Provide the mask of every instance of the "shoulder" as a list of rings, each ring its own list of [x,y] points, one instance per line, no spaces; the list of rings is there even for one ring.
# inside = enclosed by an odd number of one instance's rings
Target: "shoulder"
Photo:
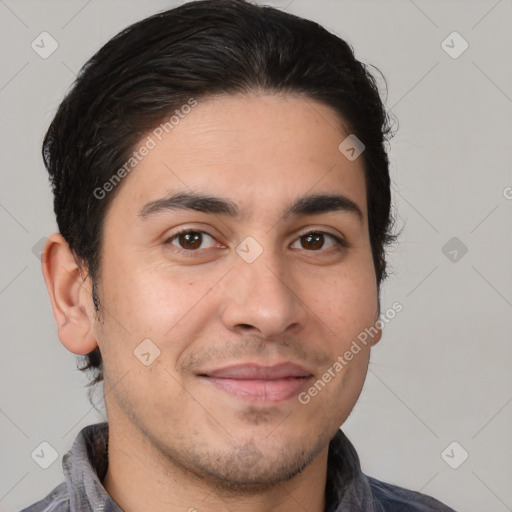
[[[456,512],[452,509],[439,501],[427,495],[387,483],[381,481],[371,477],[367,477],[375,500],[381,507],[382,512]]]
[[[45,498],[23,509],[21,512],[70,512],[70,502],[66,484],[65,481],[49,493]]]

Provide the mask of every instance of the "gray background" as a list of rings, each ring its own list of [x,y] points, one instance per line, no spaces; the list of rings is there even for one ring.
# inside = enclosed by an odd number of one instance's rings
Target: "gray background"
[[[340,0],[285,0],[268,3],[317,21],[354,45],[358,59],[375,64],[385,75],[390,89],[386,103],[401,123],[391,149],[394,203],[399,227],[405,226],[400,243],[388,253],[392,274],[384,286],[382,311],[398,300],[404,308],[385,328],[383,338],[374,349],[363,394],[343,428],[360,453],[363,471],[379,479],[430,494],[458,510],[468,512],[512,510],[512,346],[511,342],[512,314],[511,170],[512,56],[512,1]],[[34,246],[55,229],[51,196],[40,154],[43,134],[74,76],[92,53],[127,24],[179,3],[171,1],[28,1],[0,0],[2,55],[0,102],[2,107],[0,217],[2,243],[0,273],[1,344],[0,373],[0,510],[10,512],[40,499],[63,480],[61,459],[82,427],[104,419],[88,402],[84,376],[76,368],[76,357],[60,345]],[[49,32],[60,46],[51,56],[43,60],[30,46],[43,30]],[[45,440],[58,451],[58,459],[47,469],[40,468],[30,455]],[[451,58],[440,43],[456,30],[470,45],[458,58]],[[463,47],[457,35],[446,41],[453,54]],[[446,463],[460,464],[464,448],[470,457],[455,470]],[[455,440],[459,446],[443,458],[441,454]],[[442,249],[453,236],[455,245]],[[462,256],[462,242],[469,250]]]

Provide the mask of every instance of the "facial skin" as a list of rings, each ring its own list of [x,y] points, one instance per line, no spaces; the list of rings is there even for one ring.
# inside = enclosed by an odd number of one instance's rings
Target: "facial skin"
[[[97,285],[101,307],[99,320],[92,307],[90,280],[84,281],[61,235],[53,235],[47,245],[43,268],[62,343],[75,354],[87,353],[99,345],[104,362],[104,391],[110,431],[109,468],[103,485],[125,511],[224,510],[323,510],[328,443],[349,415],[360,394],[367,371],[371,345],[365,346],[306,406],[298,401],[298,394],[310,388],[363,331],[378,320],[378,293],[369,237],[365,183],[362,157],[350,162],[337,149],[346,136],[335,113],[323,104],[296,96],[254,95],[222,96],[198,101],[198,105],[151,151],[124,180],[105,217],[100,275]],[[205,194],[233,201],[240,211],[240,217],[183,209],[150,209],[154,202],[180,192]],[[343,195],[360,207],[362,219],[350,211],[338,210],[284,217],[287,208],[304,195]],[[302,377],[270,382],[270,377],[250,378],[255,364],[262,373],[281,363],[299,364]],[[134,350],[147,338],[159,348],[161,354],[147,367],[134,354]],[[246,237],[253,237],[263,252],[250,264],[235,250]],[[254,366],[234,371],[234,380],[222,369],[241,364]],[[347,241],[343,248],[329,234]],[[254,255],[254,246],[240,245]],[[192,234],[175,236],[183,228]],[[317,238],[302,236],[309,232],[317,233]]]

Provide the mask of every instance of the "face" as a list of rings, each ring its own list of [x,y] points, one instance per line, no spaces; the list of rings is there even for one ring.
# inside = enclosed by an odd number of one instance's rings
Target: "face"
[[[322,104],[295,96],[249,95],[203,99],[160,141],[151,133],[141,138],[141,147],[150,135],[157,143],[124,180],[105,217],[99,292],[103,319],[92,326],[104,360],[105,398],[110,425],[130,425],[165,459],[200,476],[238,485],[263,485],[288,479],[323,452],[354,406],[367,373],[370,345],[365,346],[341,369],[332,366],[350,349],[353,340],[378,318],[378,294],[368,231],[366,196],[362,157],[350,162],[337,148],[347,135],[332,110]]]

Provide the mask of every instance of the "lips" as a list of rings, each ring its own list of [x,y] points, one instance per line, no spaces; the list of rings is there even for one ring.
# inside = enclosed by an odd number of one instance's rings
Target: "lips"
[[[246,364],[236,365],[204,372],[208,377],[243,380],[276,380],[297,377],[307,377],[312,375],[306,369],[298,365],[290,363],[282,363],[272,366],[263,366],[255,364]]]
[[[207,371],[199,375],[203,379],[218,389],[242,399],[254,402],[282,402],[296,395],[305,385],[312,376],[311,372],[301,366],[291,363],[282,363],[271,366],[264,366],[256,364],[240,364]]]

